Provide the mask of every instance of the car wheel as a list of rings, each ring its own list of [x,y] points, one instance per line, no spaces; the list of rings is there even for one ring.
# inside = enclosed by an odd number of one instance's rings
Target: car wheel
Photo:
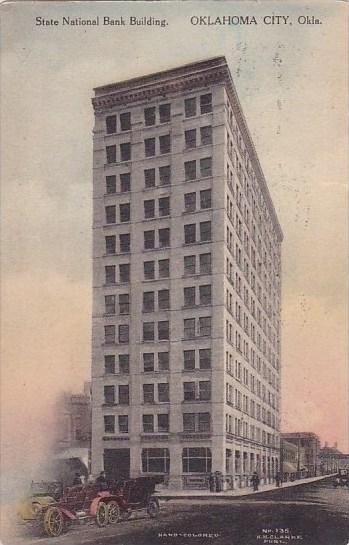
[[[97,509],[96,516],[96,523],[99,527],[103,527],[107,525],[108,523],[108,507],[106,503],[102,502],[100,502]]]
[[[44,517],[43,524],[45,533],[50,537],[56,537],[60,536],[63,532],[64,528],[64,517],[60,509],[56,507],[52,507],[46,510]]]
[[[147,511],[150,518],[155,518],[158,516],[160,509],[158,501],[156,498],[150,498],[150,499],[147,506]]]
[[[120,509],[118,503],[113,500],[108,503],[108,521],[110,524],[114,524],[120,521]]]

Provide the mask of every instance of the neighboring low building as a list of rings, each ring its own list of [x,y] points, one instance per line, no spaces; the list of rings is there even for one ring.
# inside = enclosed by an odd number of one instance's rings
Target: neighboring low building
[[[297,463],[300,471],[301,465],[301,451],[304,450],[304,466],[306,470],[306,476],[317,476],[320,472],[320,460],[319,456],[320,452],[320,439],[315,433],[309,432],[296,432],[292,433],[282,433],[282,440],[291,443],[297,447]]]
[[[281,454],[282,468],[283,480],[286,481],[293,480],[297,478],[301,478],[305,476],[306,469],[305,464],[305,449],[299,445],[297,445],[284,439],[281,439]]]

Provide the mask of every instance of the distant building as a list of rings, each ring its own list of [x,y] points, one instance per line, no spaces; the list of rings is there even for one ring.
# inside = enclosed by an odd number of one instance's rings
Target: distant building
[[[281,433],[281,439],[290,443],[291,443],[297,447],[297,465],[301,466],[301,453],[303,448],[304,454],[304,467],[306,468],[307,476],[317,476],[320,472],[320,460],[319,456],[320,452],[320,439],[315,433],[309,432],[297,432],[293,433]]]
[[[305,464],[305,449],[299,445],[281,438],[281,454],[280,458],[282,463],[282,469],[283,479],[286,481],[291,480],[305,476],[306,469]]]
[[[349,468],[349,454],[343,454],[337,447],[337,443],[335,443],[333,447],[329,447],[326,442],[324,447],[320,449],[319,460],[320,458],[320,469],[323,474],[335,473],[341,468]]]

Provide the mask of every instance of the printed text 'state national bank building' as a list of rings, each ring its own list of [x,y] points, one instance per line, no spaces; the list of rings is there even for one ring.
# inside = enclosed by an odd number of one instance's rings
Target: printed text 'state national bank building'
[[[281,230],[225,58],[217,57],[161,72],[96,88],[93,103],[95,114],[94,140],[93,219],[92,450],[92,473],[97,474],[103,467],[110,478],[159,474],[172,487],[203,487],[210,472],[221,471],[226,487],[244,486],[255,469],[263,480],[272,480],[279,467],[280,403],[280,352]]]

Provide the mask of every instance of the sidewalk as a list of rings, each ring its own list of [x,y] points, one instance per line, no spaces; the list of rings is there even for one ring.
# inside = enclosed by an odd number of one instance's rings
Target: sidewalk
[[[207,489],[199,490],[167,490],[165,489],[157,491],[156,496],[163,500],[180,499],[213,499],[211,498],[220,499],[218,498],[225,499],[254,495],[274,490],[278,490],[291,487],[303,485],[332,477],[335,475],[328,475],[301,479],[290,482],[283,483],[282,487],[277,488],[275,483],[271,484],[260,485],[258,491],[253,491],[251,487],[240,488],[233,490],[228,490],[221,492],[211,492]]]

